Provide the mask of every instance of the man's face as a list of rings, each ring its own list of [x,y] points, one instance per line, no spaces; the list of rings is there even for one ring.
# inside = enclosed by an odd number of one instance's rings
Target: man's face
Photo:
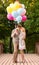
[[[15,25],[15,29],[17,26],[18,25]]]

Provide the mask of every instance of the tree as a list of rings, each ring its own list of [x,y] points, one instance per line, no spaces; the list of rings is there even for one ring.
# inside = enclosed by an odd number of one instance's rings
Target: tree
[[[27,33],[27,43],[31,42],[30,43],[35,43],[36,39],[37,41],[39,38],[39,0],[19,0],[20,2],[20,3],[24,4],[27,11],[26,13],[27,17],[27,21],[23,23],[23,24],[25,28],[28,32]],[[4,39],[9,36],[10,36],[11,32],[11,31],[14,27],[14,26],[13,22],[15,21],[10,21],[7,19],[7,15],[6,8],[10,3],[14,2],[14,0],[0,0],[0,39]],[[31,41],[35,41],[34,42],[33,42]],[[29,44],[28,43],[28,45],[29,45]],[[33,45],[34,44],[32,44],[32,45]],[[28,46],[27,45],[27,47],[28,47]]]
[[[0,5],[0,38],[4,38],[9,35],[10,35],[11,30],[14,26],[12,21],[7,20],[7,16],[6,7],[13,1],[15,0],[1,0]],[[2,33],[3,33],[3,34],[2,35]]]
[[[10,45],[10,51],[11,53],[11,43],[10,42],[12,41],[9,42],[5,42],[9,40],[7,40],[9,36],[10,40],[11,38],[10,39],[11,33],[11,31],[14,27],[13,21],[11,21],[7,20],[7,15],[6,8],[9,4],[13,2],[15,0],[1,0],[0,3],[0,39],[3,39],[5,44],[4,45],[4,50],[5,48],[4,52],[8,52],[9,48],[8,50],[8,46]],[[6,45],[6,43],[7,43],[7,44]],[[9,43],[10,43],[10,44],[9,44]]]

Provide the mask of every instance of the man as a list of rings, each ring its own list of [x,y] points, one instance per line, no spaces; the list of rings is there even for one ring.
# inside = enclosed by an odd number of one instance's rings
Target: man
[[[17,26],[17,23],[15,23],[15,29],[13,29],[11,35],[14,48],[13,58],[13,62],[17,62],[17,61],[18,49],[19,38],[19,34]]]

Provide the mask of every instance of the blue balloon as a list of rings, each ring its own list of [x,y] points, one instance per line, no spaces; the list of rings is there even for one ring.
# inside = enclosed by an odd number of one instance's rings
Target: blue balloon
[[[17,11],[20,16],[24,11],[24,8],[19,8]]]
[[[18,17],[18,12],[17,11],[13,11],[12,14],[12,15],[14,18]]]
[[[16,19],[17,23],[20,23],[22,21],[22,17],[20,16],[19,15]]]

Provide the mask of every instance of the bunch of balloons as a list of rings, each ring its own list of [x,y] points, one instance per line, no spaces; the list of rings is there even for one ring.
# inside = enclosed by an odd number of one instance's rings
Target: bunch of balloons
[[[18,23],[22,22],[20,21],[25,22],[27,20],[27,16],[25,16],[26,12],[26,10],[24,4],[20,4],[18,1],[14,1],[16,2],[10,4],[7,8],[7,18],[10,20],[18,21],[16,22]]]

